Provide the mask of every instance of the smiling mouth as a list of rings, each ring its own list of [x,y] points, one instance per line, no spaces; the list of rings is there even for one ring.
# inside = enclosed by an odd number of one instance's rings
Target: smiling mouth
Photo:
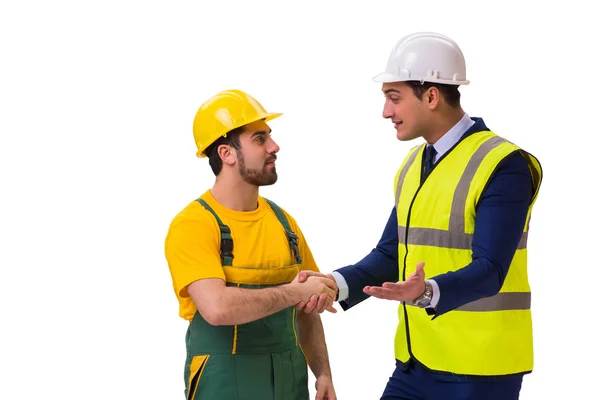
[[[397,123],[394,123],[394,127],[397,129],[399,126],[403,124],[403,122],[401,121]]]

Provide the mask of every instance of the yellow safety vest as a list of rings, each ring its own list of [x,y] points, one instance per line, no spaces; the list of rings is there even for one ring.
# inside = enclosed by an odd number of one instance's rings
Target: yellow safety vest
[[[417,146],[410,151],[397,173],[395,191],[398,222],[399,278],[403,281],[414,271],[418,262],[425,261],[426,279],[465,267],[473,260],[471,247],[475,224],[476,206],[486,185],[499,163],[512,152],[521,151],[528,162],[534,186],[534,193],[523,229],[523,235],[501,290],[497,295],[471,302],[434,319],[421,308],[401,303],[398,310],[399,322],[395,340],[395,357],[406,364],[412,357],[430,370],[477,376],[504,375],[531,371],[533,367],[533,346],[530,304],[530,290],[527,274],[527,236],[532,207],[537,197],[542,177],[541,165],[535,157],[490,131],[480,131],[463,139],[439,161],[421,186],[420,182],[422,161],[425,145]]]

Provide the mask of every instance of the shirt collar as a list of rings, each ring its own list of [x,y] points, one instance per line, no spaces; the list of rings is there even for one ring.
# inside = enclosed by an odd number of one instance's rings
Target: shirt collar
[[[457,143],[465,132],[476,122],[469,117],[466,112],[461,119],[433,145],[437,153],[435,160],[436,161],[441,157]]]

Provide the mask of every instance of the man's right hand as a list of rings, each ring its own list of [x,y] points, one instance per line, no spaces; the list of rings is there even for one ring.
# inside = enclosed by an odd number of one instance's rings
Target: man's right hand
[[[298,283],[304,285],[317,281],[321,284],[326,286],[326,290],[323,292],[310,292],[309,297],[304,299],[294,306],[295,309],[300,310],[306,313],[316,312],[321,313],[326,310],[333,313],[338,311],[332,306],[337,296],[338,288],[335,280],[331,274],[324,274],[314,271],[306,270],[300,272],[296,277],[292,283]]]

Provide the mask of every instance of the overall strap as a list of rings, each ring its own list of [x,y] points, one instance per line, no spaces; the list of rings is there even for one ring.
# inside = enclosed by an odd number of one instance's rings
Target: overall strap
[[[298,243],[298,238],[291,228],[289,223],[285,215],[279,206],[270,200],[265,199],[273,210],[277,218],[284,228],[288,241],[297,265],[302,263],[302,259],[299,252]]]
[[[216,213],[204,200],[200,198],[196,200],[216,218],[220,231],[221,242],[220,247],[221,261],[223,266],[232,266],[233,256],[233,242],[231,234],[230,228],[222,222]]]

